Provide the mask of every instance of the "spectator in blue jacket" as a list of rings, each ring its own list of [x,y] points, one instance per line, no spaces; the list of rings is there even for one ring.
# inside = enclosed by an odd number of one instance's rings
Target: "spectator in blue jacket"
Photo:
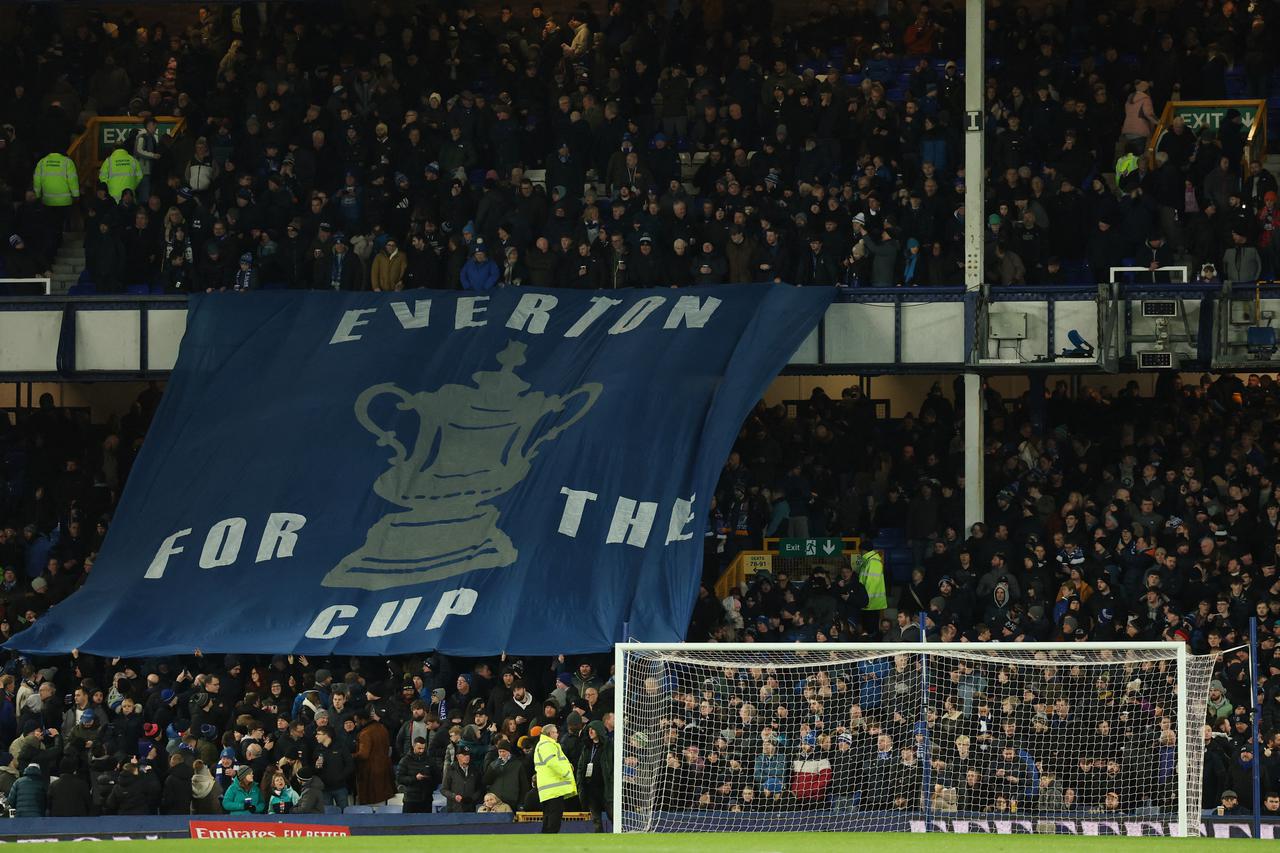
[[[473,249],[472,257],[463,265],[460,276],[462,289],[476,291],[488,291],[496,288],[500,273],[498,266],[488,257],[486,243],[478,238]]]
[[[39,576],[44,570],[52,544],[48,537],[38,531],[35,524],[28,524],[24,526],[23,539],[26,546],[26,572],[29,579]]]

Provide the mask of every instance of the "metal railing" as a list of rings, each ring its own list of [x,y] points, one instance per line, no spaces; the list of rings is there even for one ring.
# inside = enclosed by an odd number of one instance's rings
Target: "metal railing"
[[[0,278],[0,296],[51,296],[51,279],[46,277],[28,277],[26,278]]]
[[[1194,131],[1199,130],[1199,117],[1203,115],[1207,124],[1214,113],[1219,125],[1228,110],[1234,109],[1246,116],[1252,111],[1252,116],[1246,120],[1247,132],[1241,166],[1246,169],[1253,160],[1265,161],[1267,154],[1267,101],[1258,99],[1171,101],[1165,104],[1156,128],[1148,139],[1145,155],[1148,168],[1153,167],[1160,140],[1171,124],[1174,117],[1181,115],[1187,121],[1188,129]]]
[[[114,144],[113,132],[125,127],[141,127],[145,120],[142,116],[94,116],[89,119],[83,132],[73,140],[67,151],[67,156],[75,162],[82,196],[91,196],[98,181],[98,170],[105,157],[105,151]],[[159,128],[172,136],[179,136],[186,130],[186,121],[185,117],[165,116],[156,116]]]

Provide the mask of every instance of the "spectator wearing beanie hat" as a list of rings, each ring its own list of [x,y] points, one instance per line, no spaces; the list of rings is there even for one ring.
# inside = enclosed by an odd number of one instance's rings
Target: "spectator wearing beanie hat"
[[[314,250],[313,271],[313,286],[317,289],[326,289],[346,291],[364,290],[364,268],[361,259],[351,248],[351,244],[343,232],[336,232],[332,238],[330,255],[326,258],[321,250]]]
[[[471,257],[464,263],[460,274],[462,289],[471,291],[484,292],[494,289],[498,283],[501,271],[495,262],[487,256],[488,245],[482,238],[477,237],[473,243]]]
[[[234,276],[233,291],[240,292],[258,289],[258,277],[254,265],[254,256],[250,253],[245,253],[240,256],[237,270]]]
[[[265,804],[252,768],[243,765],[235,774],[233,782],[227,787],[223,797],[223,807],[228,815],[245,814],[265,814]]]
[[[557,674],[555,686],[551,692],[549,698],[554,700],[561,709],[569,704],[578,695],[573,683],[573,674],[568,671]]]
[[[223,814],[221,802],[224,792],[215,780],[204,762],[200,760],[195,760],[192,765],[191,793],[192,801],[191,813],[198,815]]]
[[[323,783],[311,767],[303,766],[296,771],[295,778],[295,786],[300,796],[292,811],[297,814],[322,814],[325,810],[325,795]]]
[[[183,755],[175,753],[169,757],[167,774],[162,785],[160,813],[166,815],[191,815],[193,804],[193,786],[194,768],[188,764]]]
[[[71,756],[64,756],[59,766],[59,776],[50,783],[48,791],[48,817],[85,817],[92,814],[92,795],[89,785],[80,774],[77,759]]]

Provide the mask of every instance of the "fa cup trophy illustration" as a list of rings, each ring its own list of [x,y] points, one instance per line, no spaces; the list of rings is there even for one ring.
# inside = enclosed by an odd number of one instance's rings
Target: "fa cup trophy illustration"
[[[513,488],[527,475],[540,447],[568,430],[593,407],[603,386],[590,382],[561,397],[535,391],[514,370],[525,362],[525,344],[513,341],[496,357],[502,370],[473,373],[474,386],[447,384],[432,392],[410,393],[391,383],[376,384],[360,394],[355,403],[355,416],[363,427],[378,438],[378,446],[391,448],[390,468],[375,480],[373,492],[404,510],[386,515],[370,527],[364,546],[350,554],[326,575],[323,586],[379,590],[444,579],[458,574],[513,564],[519,554],[510,539],[498,526],[500,512],[489,502]],[[374,421],[369,408],[382,395],[398,398],[397,410],[414,412],[419,422],[416,438],[403,438]]]

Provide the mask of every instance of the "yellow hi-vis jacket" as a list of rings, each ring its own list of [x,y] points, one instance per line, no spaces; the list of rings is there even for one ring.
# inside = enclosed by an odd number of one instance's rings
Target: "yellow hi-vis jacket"
[[[1117,182],[1138,169],[1141,164],[1137,155],[1130,153],[1126,153],[1119,158],[1115,165],[1115,174]]]
[[[80,195],[78,174],[74,161],[65,155],[57,152],[52,152],[43,158],[36,164],[33,174],[33,188],[36,195],[45,206],[58,207],[70,206]]]
[[[869,611],[878,611],[887,608],[887,599],[884,572],[883,557],[881,551],[869,551],[859,557],[857,563],[857,571],[859,579],[867,593],[869,601],[864,610]]]
[[[140,183],[142,178],[141,167],[137,160],[124,149],[118,148],[103,162],[99,174],[99,180],[107,184],[109,193],[114,200],[119,202],[125,189],[135,190]]]
[[[572,765],[558,743],[548,738],[544,737],[539,739],[534,754],[536,784],[540,803],[559,797],[567,797],[576,795],[577,791]]]

